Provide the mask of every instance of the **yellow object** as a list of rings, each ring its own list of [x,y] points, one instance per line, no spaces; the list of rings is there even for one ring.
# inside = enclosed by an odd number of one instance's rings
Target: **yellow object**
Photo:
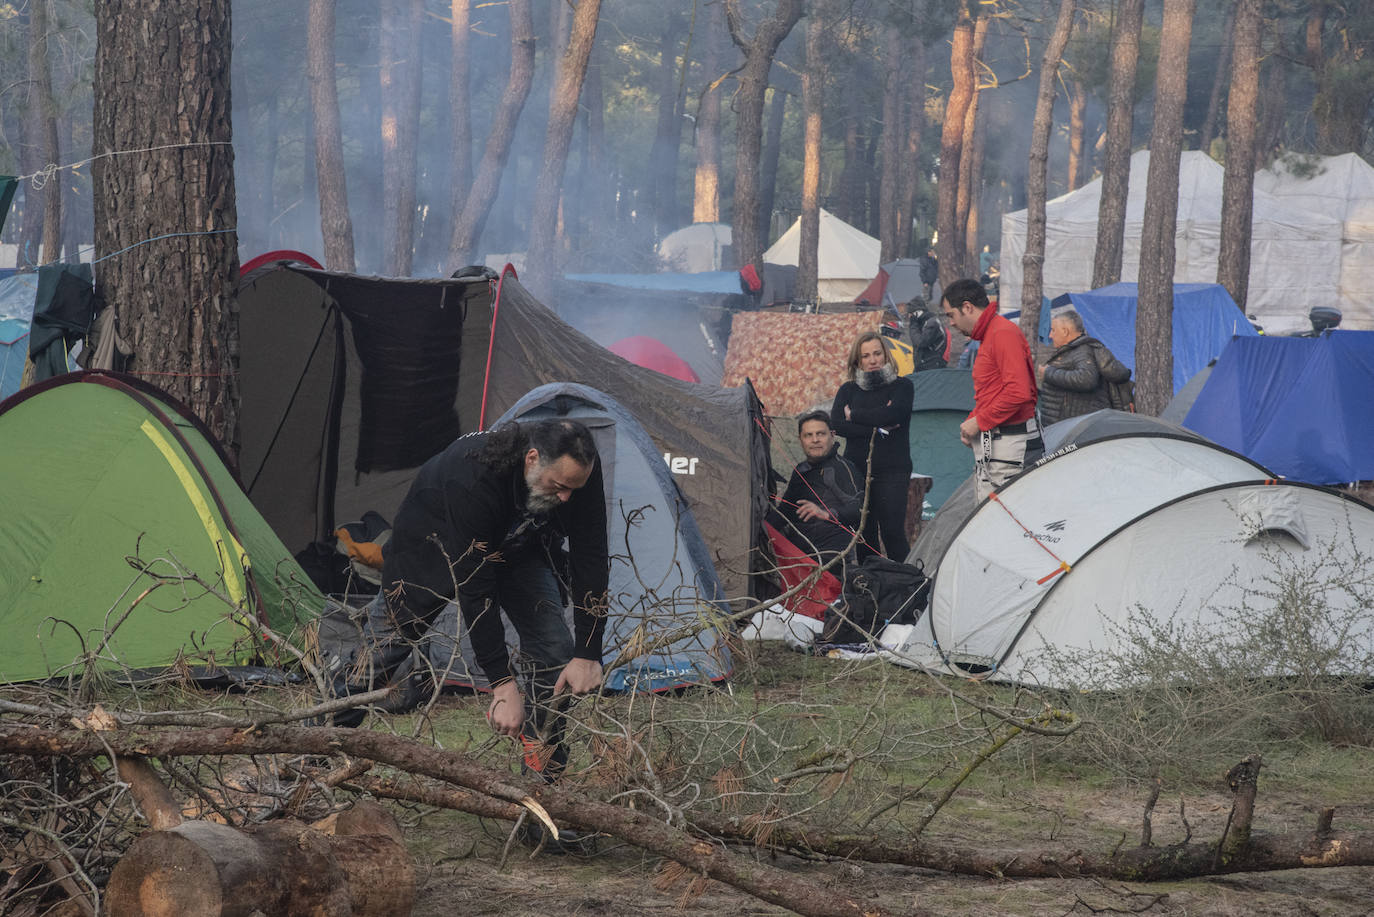
[[[374,542],[355,542],[345,528],[338,528],[335,534],[346,549],[349,557],[376,569],[381,569],[383,565],[383,555],[382,546]]]
[[[882,335],[882,340],[896,368],[897,376],[906,376],[914,372],[914,349],[911,345],[890,336]]]

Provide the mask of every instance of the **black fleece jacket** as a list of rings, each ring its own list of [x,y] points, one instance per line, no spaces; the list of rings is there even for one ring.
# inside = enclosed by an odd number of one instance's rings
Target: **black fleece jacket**
[[[846,440],[844,455],[856,468],[862,481],[868,472],[869,442],[873,438],[872,473],[899,472],[909,475],[912,469],[909,434],[915,387],[909,378],[897,377],[893,381],[870,390],[864,390],[854,381],[845,382],[837,393],[830,412],[832,428]],[[844,407],[850,407],[851,418],[845,419]]]
[[[586,484],[550,514],[529,515],[524,506],[528,492],[521,465],[499,472],[475,457],[489,435],[482,433],[463,436],[422,466],[396,516],[383,567],[383,583],[392,613],[402,625],[419,620],[429,622],[456,593],[478,663],[492,684],[513,676],[498,608],[498,586],[505,559],[547,555],[568,538],[576,657],[601,661],[609,575],[607,527],[603,479],[599,460]]]

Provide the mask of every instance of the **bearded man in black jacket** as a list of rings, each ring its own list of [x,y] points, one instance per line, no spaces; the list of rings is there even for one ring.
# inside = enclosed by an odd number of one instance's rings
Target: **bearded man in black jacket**
[[[862,477],[851,463],[840,455],[828,412],[818,410],[802,415],[798,421],[798,431],[805,460],[795,466],[775,513],[781,520],[774,520],[775,526],[822,565],[848,549],[860,520],[863,494]],[[832,569],[836,576],[842,576],[842,570]]]
[[[384,554],[382,589],[369,612],[365,643],[334,689],[340,695],[369,690],[374,682],[390,682],[407,661],[413,647],[449,601],[458,601],[478,665],[491,684],[492,698],[486,718],[497,733],[522,739],[527,767],[552,781],[561,773],[568,755],[562,737],[561,695],[592,693],[602,684],[602,649],[609,576],[606,508],[602,473],[593,437],[586,426],[570,419],[508,424],[495,431],[464,435],[422,466],[399,509]],[[520,635],[519,655],[513,664],[506,647],[502,614]],[[361,710],[334,715],[339,725],[358,725],[364,716]],[[563,614],[568,599],[572,600],[574,633],[569,633]]]

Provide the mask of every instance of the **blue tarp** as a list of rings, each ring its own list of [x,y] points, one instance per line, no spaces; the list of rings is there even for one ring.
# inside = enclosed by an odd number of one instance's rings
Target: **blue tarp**
[[[1221,353],[1233,337],[1256,337],[1257,332],[1224,288],[1220,284],[1174,283],[1173,342],[1173,393]],[[1088,292],[1064,294],[1053,301],[1053,307],[1071,304],[1082,317],[1086,333],[1103,342],[1122,363],[1135,370],[1135,329],[1137,306],[1137,284],[1123,282]]]
[[[1267,467],[1286,478],[1312,484],[1340,484],[1374,479],[1374,414],[1369,403],[1374,387],[1374,331],[1334,331],[1316,338],[1255,337],[1234,339],[1222,354],[1182,425]]]
[[[613,274],[600,273],[568,274],[567,280],[605,284],[643,290],[680,291],[707,293],[737,294],[741,291],[738,271],[714,271],[691,273]]]
[[[19,390],[28,351],[30,326],[29,322],[11,318],[0,318],[0,401]]]

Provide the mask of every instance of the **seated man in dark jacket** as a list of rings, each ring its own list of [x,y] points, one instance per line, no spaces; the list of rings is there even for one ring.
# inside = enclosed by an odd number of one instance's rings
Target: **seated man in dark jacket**
[[[382,589],[369,611],[364,643],[335,686],[337,694],[355,694],[392,680],[408,661],[414,642],[424,634],[447,603],[457,599],[477,663],[492,686],[487,719],[496,732],[523,740],[526,765],[551,781],[567,761],[558,709],[562,693],[585,694],[599,689],[609,574],[606,508],[601,468],[592,434],[581,422],[564,420],[506,424],[493,431],[464,435],[421,467],[399,509],[384,555]],[[507,652],[503,616],[519,634],[520,652],[514,663]],[[364,714],[355,708],[334,716],[338,725],[358,725]],[[573,634],[564,622],[565,593],[573,608]]]
[[[1048,424],[1110,407],[1108,384],[1124,382],[1130,378],[1132,372],[1123,364],[1097,339],[1085,335],[1082,319],[1076,311],[1066,310],[1055,315],[1051,323],[1050,338],[1056,349],[1047,362],[1037,370],[1040,393],[1040,411],[1043,424]]]
[[[798,429],[805,460],[795,467],[771,520],[775,526],[801,549],[812,555],[822,566],[848,549],[860,519],[863,496],[862,478],[852,464],[840,455],[828,412],[818,409],[799,418]],[[842,570],[831,568],[837,577],[842,575]]]

